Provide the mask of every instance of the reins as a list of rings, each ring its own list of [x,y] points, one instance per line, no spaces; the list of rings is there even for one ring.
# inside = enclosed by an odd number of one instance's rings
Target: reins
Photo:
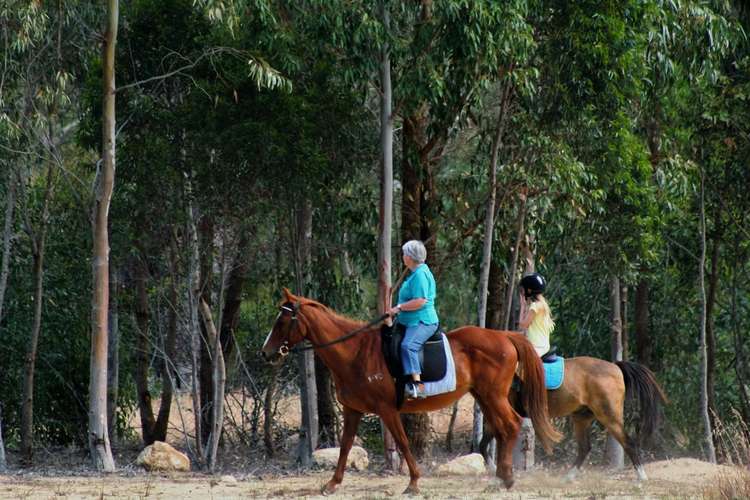
[[[308,338],[307,340],[312,345],[303,347],[296,346],[289,350],[289,352],[300,352],[319,348],[323,348],[343,342],[365,331],[383,321],[390,316],[386,313],[372,320],[365,325],[334,340],[321,344],[313,344]],[[294,320],[296,323],[296,314]]]

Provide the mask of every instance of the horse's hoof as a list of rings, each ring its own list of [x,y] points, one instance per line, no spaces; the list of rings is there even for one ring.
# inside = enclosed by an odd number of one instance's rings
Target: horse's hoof
[[[327,482],[321,489],[321,493],[323,496],[327,496],[331,495],[335,493],[337,488],[337,485],[330,482]]]
[[[638,466],[636,469],[637,477],[637,481],[641,482],[642,481],[647,481],[647,476],[643,467],[644,466]]]
[[[506,485],[504,481],[496,477],[491,477],[489,483],[484,489],[483,493],[492,495],[500,493],[506,489]]]
[[[411,484],[403,491],[402,495],[418,495],[420,492],[419,487],[415,484]]]
[[[576,467],[572,467],[566,474],[564,478],[565,482],[571,482],[575,481],[576,478],[578,473],[578,469]]]
[[[503,482],[507,490],[510,490],[514,484],[514,480],[513,478],[509,478],[511,479],[503,480]]]

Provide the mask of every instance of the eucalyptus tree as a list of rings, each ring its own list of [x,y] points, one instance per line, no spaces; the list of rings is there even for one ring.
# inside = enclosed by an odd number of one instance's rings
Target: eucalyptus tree
[[[684,163],[681,158],[692,158],[699,166],[701,180],[690,174],[690,165],[685,170],[687,175],[694,178],[694,184],[702,186],[706,166],[705,157],[695,158],[696,144],[692,139],[684,140],[701,120],[695,120],[696,113],[691,109],[679,112],[687,95],[691,95],[693,104],[714,93],[715,84],[725,70],[722,66],[735,58],[743,38],[740,25],[734,20],[732,10],[727,4],[695,2],[665,3],[651,13],[652,22],[646,51],[648,68],[647,88],[641,105],[644,111],[642,128],[650,153],[650,159],[655,179],[663,178],[665,172],[676,164]],[[705,400],[706,410],[704,416],[707,437],[712,436],[709,428],[715,425],[714,419],[718,413],[715,397],[715,381],[718,355],[716,336],[714,330],[713,312],[717,292],[720,249],[723,243],[722,226],[717,224],[709,234],[711,249],[711,268],[708,281],[708,291],[702,300],[706,315],[700,319],[701,338],[705,339],[701,364],[705,369],[701,377],[704,381],[701,400]],[[645,325],[648,319],[648,278],[644,276],[639,283],[636,298],[636,332],[639,355],[648,356],[652,349]],[[657,200],[669,212],[671,200],[659,190]],[[713,460],[713,443],[705,445],[709,456]],[[721,218],[721,208],[716,207],[716,217]],[[703,263],[699,264],[699,276],[703,276]]]
[[[685,241],[687,248],[696,248],[695,241],[701,242],[693,253],[701,256],[694,264],[699,266],[701,314],[700,320],[701,384],[700,407],[705,430],[703,444],[709,459],[714,461],[713,447],[721,442],[715,431],[718,416],[722,413],[717,395],[733,391],[719,390],[717,386],[727,386],[726,375],[728,366],[727,352],[742,356],[744,347],[728,334],[720,335],[721,313],[715,312],[722,300],[732,301],[721,281],[732,279],[722,270],[733,266],[746,267],[743,261],[727,262],[739,242],[748,237],[747,226],[742,217],[736,216],[747,207],[747,197],[736,189],[747,177],[746,155],[748,135],[746,106],[738,105],[747,98],[748,84],[748,45],[746,39],[721,34],[720,40],[731,40],[715,59],[713,72],[705,76],[699,73],[690,88],[690,98],[695,108],[686,104],[683,113],[692,133],[689,148],[683,153],[693,161],[689,174],[695,189],[695,195],[686,215],[695,221],[693,241]],[[704,267],[708,267],[707,288],[703,286]],[[738,376],[737,385],[743,392],[741,372],[736,372]],[[741,397],[735,404],[742,405]],[[710,267],[706,258],[710,256]]]
[[[113,472],[115,467],[110,444],[107,421],[107,383],[109,287],[109,210],[115,179],[116,126],[115,105],[115,58],[119,17],[119,0],[108,0],[104,39],[103,74],[102,159],[101,169],[97,176],[97,191],[93,208],[93,272],[94,278],[92,302],[92,329],[91,374],[89,398],[90,411],[89,432],[89,444],[92,457],[97,468],[105,472]]]
[[[21,419],[21,446],[25,464],[31,462],[34,425],[34,392],[38,345],[42,329],[42,316],[45,302],[44,281],[46,239],[54,186],[53,180],[63,168],[63,146],[76,126],[75,71],[69,68],[88,55],[89,34],[73,26],[77,21],[83,25],[94,17],[88,5],[74,2],[66,12],[58,6],[43,5],[35,2],[6,2],[0,10],[4,35],[2,39],[4,58],[0,88],[0,131],[9,175],[20,178],[20,192],[13,193],[20,203],[24,230],[28,236],[33,258],[32,273],[34,277],[34,311],[25,359]],[[30,212],[36,208],[33,202],[35,195],[34,190],[38,182],[45,186],[38,216]]]

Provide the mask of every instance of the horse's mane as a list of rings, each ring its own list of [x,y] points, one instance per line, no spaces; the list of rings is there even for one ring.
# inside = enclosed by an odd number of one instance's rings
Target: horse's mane
[[[318,314],[323,313],[327,315],[327,318],[339,326],[343,327],[344,330],[351,329],[355,329],[363,326],[366,322],[350,318],[338,313],[327,306],[311,299],[307,299],[301,304],[307,307],[312,307]]]

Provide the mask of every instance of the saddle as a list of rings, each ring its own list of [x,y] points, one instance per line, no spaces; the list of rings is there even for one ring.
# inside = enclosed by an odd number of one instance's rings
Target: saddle
[[[382,325],[381,330],[381,347],[389,372],[396,382],[397,409],[402,407],[404,400],[405,384],[411,380],[411,376],[404,376],[401,355],[401,346],[405,333],[405,327],[399,323],[392,326]],[[439,325],[437,331],[424,344],[419,354],[419,361],[421,369],[421,382],[430,382],[442,380],[446,376],[447,362],[442,337],[444,331]]]
[[[557,361],[558,357],[556,354],[557,346],[551,346],[551,347],[548,352],[543,355],[542,355],[541,359],[543,363],[553,363]]]
[[[545,386],[548,391],[558,389],[562,384],[564,376],[564,358],[556,354],[557,346],[552,346],[546,354],[542,355],[541,359],[545,373]],[[523,418],[527,417],[526,412],[521,403],[520,398],[517,393],[512,399],[512,406]],[[520,393],[523,384],[518,376],[514,375],[511,387],[512,392]]]

